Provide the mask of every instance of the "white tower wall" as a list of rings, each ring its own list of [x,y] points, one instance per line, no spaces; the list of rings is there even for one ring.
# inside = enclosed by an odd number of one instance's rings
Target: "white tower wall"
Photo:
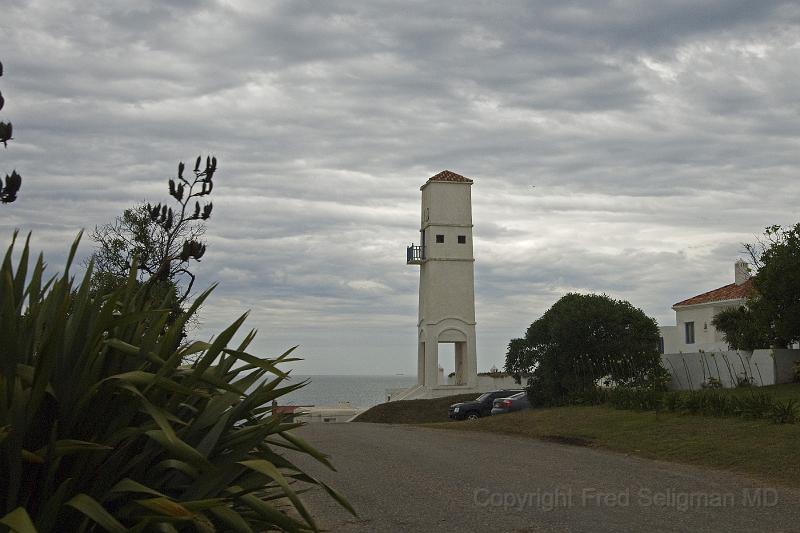
[[[470,390],[478,387],[475,326],[474,285],[474,267],[471,202],[471,180],[448,171],[433,176],[422,188],[421,231],[422,258],[411,262],[420,265],[418,336],[419,340],[418,359],[418,384],[432,395],[455,394],[459,388]],[[440,343],[455,343],[455,385],[449,386],[439,382],[438,370],[439,366],[438,349]]]

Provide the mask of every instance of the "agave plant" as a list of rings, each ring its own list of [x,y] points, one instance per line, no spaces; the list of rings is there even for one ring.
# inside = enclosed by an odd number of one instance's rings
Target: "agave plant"
[[[29,271],[29,242],[24,243],[16,270],[12,263],[13,242],[0,267],[0,532],[181,531],[315,531],[316,525],[298,495],[297,486],[319,486],[350,511],[354,511],[340,495],[293,464],[286,450],[311,456],[331,468],[328,458],[290,431],[299,425],[272,413],[269,403],[304,384],[286,384],[287,374],[279,367],[294,360],[289,352],[272,359],[257,358],[246,351],[256,332],[250,331],[235,349],[228,346],[247,316],[243,315],[210,342],[179,343],[179,332],[212,290],[199,296],[187,313],[170,323],[169,300],[154,306],[148,283],[137,283],[135,265],[127,282],[110,294],[96,296],[90,291],[91,263],[79,284],[68,273],[78,244],[72,246],[64,274],[45,281],[42,255]],[[190,356],[195,363],[183,364]]]

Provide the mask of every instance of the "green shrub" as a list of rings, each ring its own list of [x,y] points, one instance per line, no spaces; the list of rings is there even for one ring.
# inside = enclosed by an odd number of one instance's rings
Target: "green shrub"
[[[763,393],[751,393],[744,396],[738,397],[736,400],[735,411],[739,416],[758,419],[763,418],[770,418],[776,402],[770,395]]]
[[[294,490],[298,481],[319,485],[349,509],[345,501],[330,488],[306,474],[278,451],[286,449],[307,454],[330,467],[326,457],[289,431],[298,426],[272,414],[269,403],[303,384],[285,385],[286,373],[278,367],[293,360],[288,353],[273,359],[262,359],[245,352],[254,337],[252,330],[235,349],[227,347],[247,316],[243,315],[210,342],[178,343],[181,329],[207,297],[210,290],[198,297],[186,314],[169,324],[169,300],[156,307],[148,296],[149,284],[137,285],[134,273],[116,291],[97,298],[90,292],[91,264],[81,282],[76,285],[68,270],[78,245],[75,241],[63,275],[45,281],[42,255],[28,271],[29,247],[26,241],[16,271],[11,262],[13,242],[0,267],[0,474],[0,531],[38,532],[211,531],[316,530],[316,525]],[[196,361],[187,367],[181,362],[189,356]]]
[[[620,387],[610,389],[608,396],[608,403],[613,407],[619,409],[633,409],[633,404],[632,397],[634,393],[632,389]]]
[[[670,411],[678,411],[680,407],[681,401],[681,395],[677,393],[666,393],[662,398],[661,406],[663,410]]]
[[[708,416],[721,417],[728,417],[733,415],[732,397],[728,394],[721,392],[717,389],[713,389],[697,394],[701,399],[701,414]]]
[[[706,381],[701,384],[701,387],[705,389],[718,389],[723,388],[721,381],[717,378],[709,377]]]
[[[532,375],[528,380],[526,388],[527,396],[532,407],[548,407],[560,405],[564,403],[560,394],[556,391],[551,382],[544,380],[539,375]]]
[[[599,405],[608,402],[608,389],[597,387],[590,387],[570,394],[565,400],[565,403],[569,405]]]
[[[668,391],[672,381],[672,374],[659,362],[646,376],[642,386],[644,388],[664,392]]]
[[[723,417],[741,416],[755,418],[764,418],[772,404],[772,399],[769,395],[761,393],[755,393],[744,396],[739,396],[724,392],[718,389],[705,389],[707,390],[674,392],[668,394],[663,404],[666,410],[695,415]]]
[[[773,405],[771,415],[774,421],[781,424],[794,423],[800,420],[800,409],[795,399],[790,399],[785,402],[777,402]]]
[[[680,395],[679,410],[681,412],[695,415],[702,414],[704,401],[702,393],[700,393],[693,391],[688,391]]]
[[[684,414],[719,417],[739,417],[761,419],[771,419],[780,423],[794,423],[800,420],[800,408],[793,399],[783,404],[770,395],[762,392],[752,392],[745,395],[732,394],[717,388],[688,391],[662,392],[646,389],[619,387],[608,392],[608,402],[613,408],[633,410],[660,410]]]
[[[581,389],[577,389],[567,393],[557,394],[546,383],[534,376],[529,379],[526,389],[527,395],[532,407],[552,407],[570,405],[599,405],[605,403],[608,399],[608,393],[609,389],[598,387],[586,387]]]
[[[660,408],[663,397],[665,393],[647,388],[638,388],[618,387],[609,391],[608,396],[608,403],[617,409],[642,410],[655,410]]]

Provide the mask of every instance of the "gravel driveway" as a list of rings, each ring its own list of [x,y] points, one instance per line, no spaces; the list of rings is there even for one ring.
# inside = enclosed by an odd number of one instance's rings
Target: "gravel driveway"
[[[762,483],[737,475],[695,467],[642,459],[589,448],[550,443],[515,436],[366,423],[318,424],[302,427],[297,433],[331,456],[339,472],[331,472],[319,464],[301,457],[298,462],[346,495],[361,516],[355,519],[317,489],[303,495],[321,527],[329,531],[356,532],[407,531],[411,532],[468,531],[530,532],[541,531],[800,531],[800,492]]]

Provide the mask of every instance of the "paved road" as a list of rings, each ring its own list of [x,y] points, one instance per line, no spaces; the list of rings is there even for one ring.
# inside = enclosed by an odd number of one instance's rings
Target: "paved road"
[[[304,496],[322,528],[337,532],[442,532],[637,531],[800,531],[800,491],[770,486],[737,475],[676,464],[647,460],[599,450],[494,434],[363,423],[319,424],[302,427],[298,433],[331,456],[339,472],[331,472],[314,461],[297,459],[306,469],[347,495],[361,516],[354,519],[316,488]]]

